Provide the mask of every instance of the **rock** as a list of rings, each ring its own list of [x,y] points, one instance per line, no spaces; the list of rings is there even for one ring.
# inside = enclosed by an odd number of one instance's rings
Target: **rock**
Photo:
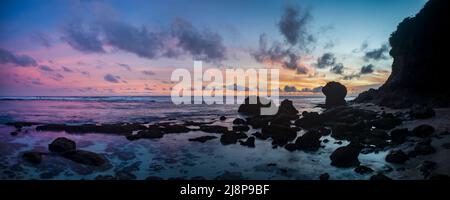
[[[125,137],[129,140],[135,140],[143,138],[150,139],[162,138],[164,134],[158,129],[146,129],[148,130],[144,130],[140,131],[133,135],[129,135]]]
[[[397,150],[399,151],[390,151],[386,157],[385,159],[386,161],[391,163],[402,164],[406,162],[409,158],[408,157],[402,150]]]
[[[37,164],[41,163],[42,159],[42,154],[39,152],[26,152],[22,154],[22,158],[27,161],[31,163]]]
[[[409,133],[408,129],[404,128],[405,129],[395,129],[390,132],[391,142],[391,143],[396,145],[404,143],[406,139],[407,135],[409,135]]]
[[[228,132],[226,133],[221,135],[220,142],[224,145],[232,144],[236,144],[239,139],[242,139],[247,138],[247,135],[243,133],[237,132]]]
[[[425,138],[429,136],[434,133],[435,129],[432,126],[424,124],[425,125],[420,125],[415,128],[414,128],[412,132],[414,136],[418,137]]]
[[[297,131],[294,129],[289,127],[277,125],[270,125],[262,128],[262,134],[271,138],[272,138],[272,144],[282,146],[295,139],[297,135]]]
[[[226,133],[228,132],[228,128],[223,126],[215,125],[201,125],[200,128],[201,131],[208,133],[217,133],[221,134]]]
[[[277,115],[282,114],[293,117],[293,118],[297,118],[298,110],[293,106],[293,102],[287,99],[284,99],[280,104]]]
[[[238,126],[234,126],[232,127],[233,131],[244,132],[246,132],[250,130],[250,128],[248,126],[244,125],[240,125]]]
[[[226,117],[225,116],[221,116],[219,119],[219,120],[224,121],[226,120]]]
[[[349,145],[347,146],[339,147],[332,153],[330,157],[331,161],[331,165],[338,167],[347,167],[358,166],[360,163],[358,159],[358,156],[361,150],[360,148],[352,146],[353,145]]]
[[[71,125],[59,124],[48,124],[35,127],[37,131],[52,131],[59,132],[63,131],[69,133],[104,133],[109,134],[128,135],[135,131],[147,129],[147,127],[141,124],[115,123],[117,124],[103,124],[99,125],[93,124]]]
[[[240,113],[252,116],[257,116],[261,115],[261,108],[266,107],[270,107],[271,103],[274,103],[268,99],[262,97],[252,96],[250,97],[246,97],[243,103],[239,106],[238,111]],[[255,99],[255,101],[253,104],[253,99],[251,102],[251,98]]]
[[[419,119],[425,119],[430,118],[435,116],[435,112],[433,108],[428,106],[425,106],[415,105],[410,109],[409,113],[412,118]]]
[[[373,126],[379,129],[388,130],[392,129],[401,124],[402,122],[401,120],[395,117],[391,116],[386,116],[388,117],[383,117],[379,119],[372,120],[371,123]]]
[[[431,174],[431,171],[435,169],[437,164],[436,162],[430,161],[423,161],[419,167],[419,169],[424,176],[427,177]]]
[[[323,94],[326,96],[326,100],[325,105],[326,108],[331,108],[343,105],[346,105],[345,97],[347,94],[347,90],[345,86],[338,82],[328,82],[322,89]]]
[[[359,174],[365,174],[372,173],[374,170],[366,166],[360,165],[354,169],[355,172]]]
[[[18,131],[14,131],[9,134],[12,136],[17,136],[19,132]]]
[[[115,175],[117,180],[135,180],[137,177],[133,174],[131,172],[125,171],[117,171]]]
[[[267,135],[263,135],[263,134],[259,132],[256,132],[252,134],[252,135],[261,140],[265,140],[269,138],[269,136]]]
[[[320,117],[319,113],[315,112],[309,112],[306,111],[302,112],[302,118],[299,119],[295,121],[295,125],[296,125],[303,128],[312,128],[317,127],[321,125],[322,121]]]
[[[214,136],[201,136],[199,137],[187,139],[190,141],[194,141],[202,143],[204,143],[209,140],[215,139],[218,137]]]
[[[427,155],[432,154],[436,152],[436,150],[435,148],[431,146],[431,139],[425,139],[424,141],[418,142],[414,148],[414,153],[418,155]]]
[[[252,148],[256,147],[255,146],[255,137],[250,137],[245,141],[240,141],[240,143],[242,146],[246,146]]]
[[[166,134],[177,133],[186,133],[190,131],[191,131],[191,129],[186,127],[185,125],[173,124],[162,125],[156,124],[157,128],[162,132]],[[151,128],[154,129],[156,128]]]
[[[410,107],[414,104],[427,104],[434,107],[448,107],[450,104],[450,87],[448,87],[448,67],[442,63],[443,54],[448,48],[450,32],[448,28],[450,13],[446,8],[450,7],[450,1],[434,0],[430,0],[418,14],[412,17],[408,17],[401,22],[397,27],[396,31],[392,33],[389,39],[390,46],[392,47],[388,54],[393,57],[392,71],[386,82],[378,89],[370,100],[366,101],[368,94],[363,99],[361,94],[355,101],[360,103],[363,102],[370,102],[391,107],[400,108]]]
[[[378,173],[378,174],[371,176],[369,180],[378,181],[387,181],[392,180],[392,179],[386,176],[381,173]]]
[[[319,176],[319,180],[329,180],[330,176],[328,173],[324,173]]]
[[[313,151],[319,149],[320,147],[321,141],[320,143],[321,134],[317,131],[308,131],[297,139],[295,142],[295,144],[299,150],[309,150]]]
[[[116,178],[114,176],[110,175],[99,175],[95,177],[95,180],[116,180]]]
[[[261,128],[268,125],[271,119],[272,121],[273,116],[254,116],[246,119],[246,123],[250,125],[254,128]]]
[[[75,151],[67,152],[63,154],[63,158],[64,157],[75,162],[86,165],[97,166],[101,166],[107,163],[107,160],[102,156],[93,152],[82,150],[77,150]]]
[[[289,143],[285,145],[285,149],[291,152],[297,150],[297,145],[293,143]]]
[[[233,120],[233,124],[240,125],[241,124],[245,124],[246,123],[245,120],[244,120],[240,118],[237,118]]]
[[[326,143],[330,142],[329,141],[328,139],[325,139],[321,142]]]
[[[76,143],[73,141],[64,137],[58,137],[60,138],[56,138],[52,143],[48,145],[48,147],[51,152],[60,153],[60,154],[63,153],[68,152],[75,151],[76,147]]]

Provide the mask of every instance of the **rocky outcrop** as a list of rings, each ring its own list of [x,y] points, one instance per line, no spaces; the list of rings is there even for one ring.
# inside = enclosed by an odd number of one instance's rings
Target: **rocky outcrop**
[[[322,89],[323,94],[326,96],[326,100],[325,105],[326,108],[331,108],[343,105],[346,105],[345,97],[347,94],[347,90],[345,86],[338,82],[328,82]]]
[[[447,49],[450,44],[450,32],[447,25],[450,24],[450,12],[447,11],[450,6],[450,1],[444,0],[430,0],[416,16],[404,19],[398,26],[396,31],[392,33],[389,41],[392,48],[389,53],[393,57],[392,72],[386,83],[377,90],[372,89],[362,93],[354,100],[357,102],[372,102],[380,105],[398,108],[402,108],[409,107],[415,104],[428,104],[435,107],[450,107],[450,87],[448,87],[448,73],[446,73],[448,65],[445,61]]]

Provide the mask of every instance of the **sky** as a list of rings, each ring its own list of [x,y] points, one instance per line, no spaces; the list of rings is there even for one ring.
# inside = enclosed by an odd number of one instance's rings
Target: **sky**
[[[171,74],[175,69],[184,68],[192,71],[194,60],[202,60],[205,69],[212,68],[223,70],[230,68],[280,68],[279,90],[286,95],[313,95],[320,92],[320,87],[331,81],[338,81],[347,86],[350,93],[356,94],[369,88],[377,88],[389,77],[392,59],[389,55],[389,36],[404,18],[414,16],[425,4],[426,0],[339,0],[313,0],[283,1],[231,0],[225,1],[209,0],[109,0],[1,0],[0,6],[0,96],[37,96],[168,95],[175,83],[170,81]]]

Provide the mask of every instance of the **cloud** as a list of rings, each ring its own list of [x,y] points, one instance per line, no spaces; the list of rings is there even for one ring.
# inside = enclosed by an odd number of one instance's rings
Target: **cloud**
[[[373,67],[374,69],[374,65],[370,64],[369,64],[365,66],[362,66],[361,69],[360,74],[369,74],[374,72]]]
[[[285,92],[297,92],[298,91],[296,87],[294,86],[290,86],[286,85],[283,90]]]
[[[217,33],[206,30],[201,31],[196,29],[192,24],[178,17],[172,24],[171,30],[174,37],[178,39],[177,45],[185,51],[189,53],[193,56],[201,59],[207,61],[220,61],[226,58],[226,47],[222,44],[223,40],[222,37]]]
[[[43,46],[47,48],[50,48],[52,44],[51,45],[51,40],[50,36],[46,34],[41,32],[36,32],[38,33],[34,33],[31,37],[32,40],[37,42]]]
[[[61,37],[62,40],[67,42],[71,47],[81,52],[88,53],[104,53],[105,51],[103,48],[102,42],[99,38],[99,34],[100,34],[98,29],[91,26],[85,25],[79,22],[73,22],[68,24],[68,25],[64,27],[63,32],[64,36]]]
[[[358,78],[362,75],[359,73],[352,73],[354,74],[344,75],[342,78],[345,80],[351,80],[355,78]]]
[[[74,71],[69,68],[64,66],[60,67],[62,68],[64,72],[71,73]]]
[[[336,58],[334,54],[332,53],[326,53],[317,59],[317,65],[316,63],[317,68],[325,68],[330,67],[336,64]]]
[[[50,72],[54,71],[52,68],[46,65],[41,65],[40,64],[39,69],[43,71]]]
[[[116,64],[119,65],[121,67],[122,67],[128,71],[132,71],[130,66],[128,64],[118,63]]]
[[[223,43],[223,39],[218,33],[207,30],[200,30],[195,27],[188,21],[178,18],[172,22],[169,30],[151,30],[144,26],[136,26],[117,20],[103,19],[94,24],[72,23],[65,27],[62,39],[75,49],[87,53],[105,53],[104,46],[107,45],[120,50],[131,53],[143,58],[153,59],[161,57],[174,58],[184,55],[190,55],[197,59],[200,59],[209,62],[220,62],[226,58],[226,48]]]
[[[330,70],[332,73],[339,74],[343,74],[344,65],[342,63],[338,63],[334,65]]]
[[[115,76],[110,74],[106,74],[104,77],[104,80],[112,83],[119,83],[121,81],[119,76]]]
[[[284,8],[284,12],[278,24],[280,32],[282,33],[288,43],[292,45],[295,45],[299,43],[302,45],[306,44],[310,40],[312,40],[311,35],[310,36],[306,30],[307,23],[310,21],[311,16],[308,10],[303,10],[296,6],[290,5]]]
[[[26,67],[31,66],[35,66],[37,65],[37,61],[31,57],[26,55],[18,55],[11,52],[5,49],[0,48],[0,64],[12,64],[17,66]]]
[[[368,47],[369,45],[367,40],[363,41],[361,45],[358,49],[355,49],[351,52],[356,53],[357,53],[365,51]]]
[[[365,61],[367,61],[371,59],[376,60],[384,60],[388,59],[388,56],[386,54],[389,50],[389,46],[387,44],[383,44],[380,48],[371,50],[370,51],[366,51],[364,57],[363,57]]]
[[[143,74],[148,76],[155,75],[155,73],[153,71],[145,70],[141,72],[143,73]]]
[[[301,92],[305,92],[318,93],[322,92],[322,90],[323,86],[318,86],[320,87],[310,88],[303,88],[299,91]]]

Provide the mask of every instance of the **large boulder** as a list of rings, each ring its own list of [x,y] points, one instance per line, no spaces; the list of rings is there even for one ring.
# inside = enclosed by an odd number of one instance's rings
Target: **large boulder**
[[[433,134],[435,130],[432,126],[425,124],[421,125],[420,125],[415,128],[414,128],[412,132],[414,136],[424,138],[428,137],[432,134]]]
[[[345,97],[347,94],[347,90],[345,86],[338,82],[328,82],[322,89],[323,94],[326,96],[326,100],[325,105],[326,108],[331,108],[343,105],[346,105]]]
[[[308,131],[297,139],[295,142],[295,144],[299,150],[317,150],[319,147],[320,149],[320,143],[321,145],[320,139],[322,135],[320,132],[316,131]]]
[[[338,167],[347,167],[358,166],[360,163],[358,157],[361,150],[359,147],[351,146],[353,145],[349,145],[347,146],[339,147],[332,153],[330,157],[331,161],[331,165]]]
[[[107,163],[107,160],[102,156],[96,153],[88,151],[82,150],[77,150],[75,151],[67,152],[63,154],[64,157],[75,162],[86,165],[97,166],[101,166]]]
[[[435,107],[446,107],[450,106],[450,87],[448,87],[447,68],[447,64],[443,60],[446,56],[450,42],[450,29],[447,28],[450,23],[450,12],[447,11],[450,6],[450,1],[446,0],[429,0],[421,11],[413,17],[408,17],[399,24],[396,31],[392,33],[389,42],[392,48],[389,53],[393,57],[392,71],[387,81],[377,90],[370,90],[359,95],[355,100],[357,102],[370,102],[391,107],[402,108],[409,107],[415,104],[428,104]]]
[[[386,161],[391,163],[402,164],[406,162],[409,158],[408,157],[402,150],[397,150],[399,151],[393,151],[389,152],[385,159]]]
[[[261,115],[261,108],[268,107],[270,107],[273,102],[266,98],[261,97],[257,96],[249,96],[251,97],[246,97],[243,103],[239,106],[238,111],[240,113],[252,116],[257,116]]]
[[[53,142],[48,145],[48,147],[51,152],[60,153],[64,153],[74,151],[76,150],[76,143],[73,141],[64,137],[58,137],[60,138],[56,138]]]
[[[298,110],[293,106],[293,102],[287,99],[286,99],[281,102],[278,110],[278,114],[282,114],[290,116],[296,117],[298,113]]]

